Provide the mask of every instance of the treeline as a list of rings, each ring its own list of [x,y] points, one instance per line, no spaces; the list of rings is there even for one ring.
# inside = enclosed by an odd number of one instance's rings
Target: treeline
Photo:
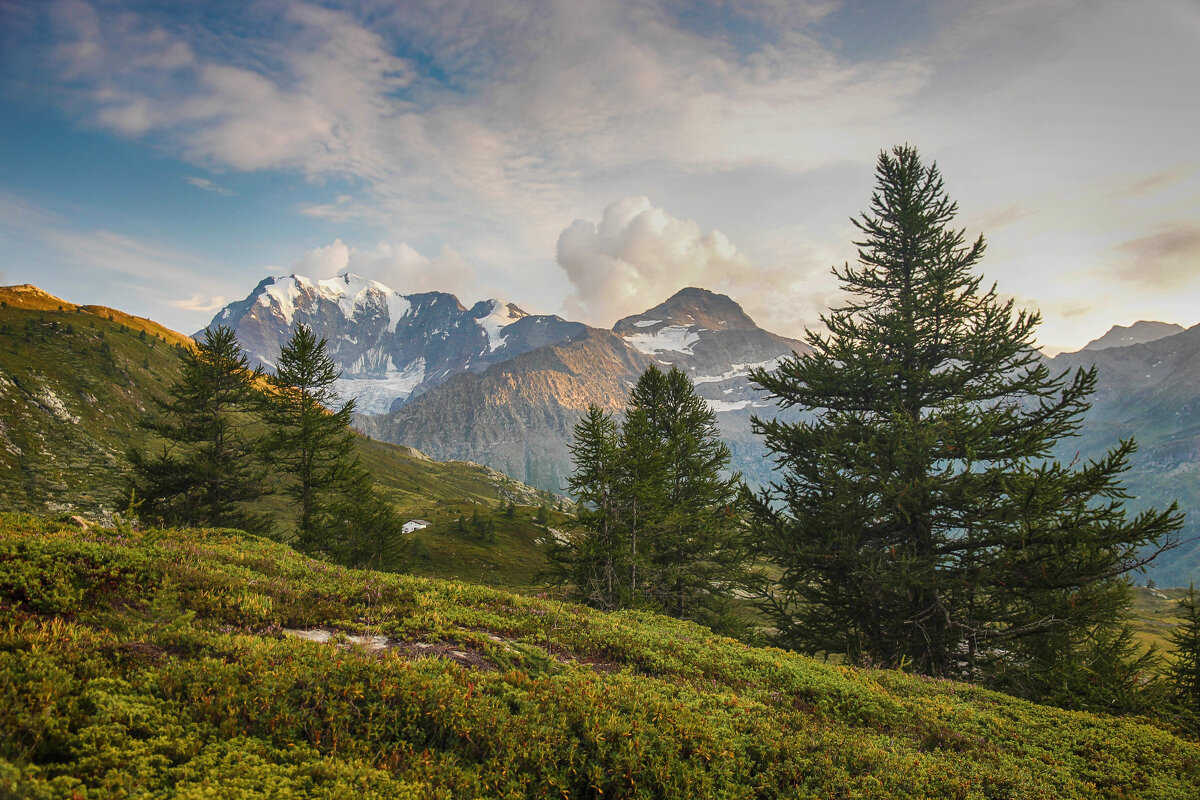
[[[925,165],[912,147],[881,153],[869,210],[853,221],[859,233],[857,264],[833,269],[849,301],[821,318],[825,331],[805,334],[811,352],[783,360],[774,371],[754,369],[750,379],[782,408],[800,412],[799,421],[752,418],[776,467],[774,481],[759,490],[738,489],[712,415],[683,374],[652,369],[639,380],[620,424],[593,407],[575,429],[573,491],[584,506],[575,537],[552,552],[575,598],[603,608],[651,607],[673,615],[719,624],[729,619],[730,595],[748,585],[751,564],[764,572],[753,598],[774,643],[812,655],[978,683],[1059,706],[1118,712],[1150,712],[1172,697],[1200,712],[1196,667],[1200,632],[1179,634],[1173,687],[1161,682],[1161,658],[1138,647],[1129,625],[1131,575],[1176,543],[1182,519],[1175,507],[1128,515],[1121,481],[1136,445],[1128,440],[1094,463],[1060,463],[1051,457],[1055,444],[1077,434],[1097,381],[1094,369],[1052,374],[1035,345],[1039,314],[1019,310],[974,272],[986,245],[952,226],[958,208],[947,196],[936,165]]]
[[[250,367],[233,331],[223,326],[208,329],[194,348],[181,348],[182,375],[143,423],[156,437],[156,447],[131,450],[130,503],[140,520],[166,525],[238,528],[290,541],[303,552],[353,564],[377,564],[392,557],[402,523],[388,502],[379,494],[368,471],[361,464],[349,426],[354,400],[341,404],[333,386],[339,375],[322,339],[302,324],[283,348],[274,375]],[[288,514],[277,516],[262,510],[262,498],[279,492],[291,500]]]

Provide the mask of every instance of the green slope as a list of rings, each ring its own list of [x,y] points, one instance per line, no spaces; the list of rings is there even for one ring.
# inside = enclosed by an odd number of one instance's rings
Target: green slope
[[[1098,798],[1194,798],[1200,795],[1200,745],[1141,722],[1045,708],[971,686],[892,673],[834,667],[773,649],[751,648],[687,624],[647,614],[611,614],[464,584],[343,569],[301,557],[283,546],[232,531],[82,531],[10,516],[0,519],[0,796],[24,797],[659,798]],[[288,629],[335,634],[326,642],[301,640]],[[348,635],[384,637],[373,652]]]
[[[146,435],[137,421],[180,375],[177,349],[191,340],[149,321],[106,308],[74,305],[29,286],[0,288],[0,509],[105,515],[121,508],[128,447],[145,445]],[[526,588],[546,562],[536,541],[547,532],[531,521],[537,505],[558,500],[495,471],[475,464],[434,462],[410,449],[362,438],[358,439],[360,454],[382,489],[406,518],[426,519],[435,524],[420,533],[422,557],[415,562],[418,572]],[[522,508],[514,521],[497,519],[497,541],[489,544],[453,534],[453,523],[460,513],[495,509],[510,500]],[[264,507],[286,517],[288,499],[278,495],[264,500]]]

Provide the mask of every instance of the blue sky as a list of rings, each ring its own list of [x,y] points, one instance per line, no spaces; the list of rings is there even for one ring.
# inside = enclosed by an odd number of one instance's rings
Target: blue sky
[[[268,0],[199,3],[7,0],[0,2],[0,281],[33,283],[73,301],[110,304],[190,332],[204,325],[220,304],[243,296],[265,275],[299,271],[322,278],[348,268],[405,292],[445,289],[468,301],[498,295],[528,308],[606,325],[691,284],[728,292],[764,327],[795,336],[839,296],[828,267],[853,256],[849,218],[867,205],[878,150],[908,141],[940,165],[965,228],[990,240],[982,271],[1006,294],[1043,311],[1042,343],[1076,348],[1113,325],[1148,318],[1195,324],[1200,316],[1200,159],[1193,145],[1200,122],[1200,7],[1190,0],[995,0],[991,2],[885,2],[509,0],[360,0],[332,3]]]

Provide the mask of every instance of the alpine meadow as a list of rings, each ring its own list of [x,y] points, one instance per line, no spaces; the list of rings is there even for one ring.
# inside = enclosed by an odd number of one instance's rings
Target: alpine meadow
[[[1200,787],[1200,170],[1195,154],[1200,11],[1188,0],[1026,0],[873,2],[283,0],[188,4],[133,0],[5,0],[0,18],[0,799],[207,798],[697,800],[1196,800]]]

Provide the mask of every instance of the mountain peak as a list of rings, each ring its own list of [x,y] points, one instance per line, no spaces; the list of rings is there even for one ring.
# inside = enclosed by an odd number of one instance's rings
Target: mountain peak
[[[752,319],[746,315],[741,306],[728,296],[697,287],[688,287],[678,291],[662,303],[642,313],[623,318],[614,325],[613,330],[618,334],[645,330],[660,324],[712,330],[745,330],[758,328]]]
[[[1081,351],[1094,351],[1147,343],[1171,336],[1184,331],[1183,327],[1177,324],[1154,321],[1139,321],[1130,326],[1115,325],[1103,336],[1088,343]]]

